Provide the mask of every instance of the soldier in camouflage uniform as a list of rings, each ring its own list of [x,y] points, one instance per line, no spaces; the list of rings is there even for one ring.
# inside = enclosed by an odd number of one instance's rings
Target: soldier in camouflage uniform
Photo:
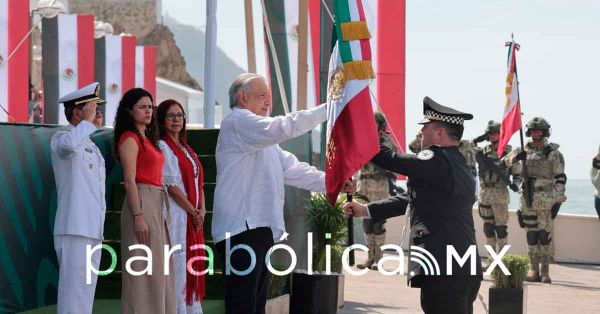
[[[370,202],[384,199],[389,196],[390,186],[390,176],[396,177],[392,174],[370,162],[360,170],[358,191],[356,192],[365,197]],[[382,258],[382,252],[381,248],[385,243],[385,220],[373,224],[370,219],[363,219],[363,226],[366,244],[368,248],[368,259],[363,263],[356,266],[361,269],[367,268],[376,269],[378,261]],[[397,149],[386,130],[388,126],[384,116],[381,112],[375,112],[375,119],[377,123],[380,144],[388,146],[395,150]]]
[[[478,151],[477,142],[474,140],[461,140],[458,147],[459,152],[463,155],[466,160],[467,164],[471,170],[474,176],[477,177],[476,162],[476,155]]]
[[[591,173],[590,172],[592,183],[598,192],[595,195],[595,207],[599,218],[600,220],[600,148],[599,151],[595,158],[593,159]]]
[[[508,214],[509,195],[507,187],[510,183],[507,169],[496,165],[500,159],[497,152],[500,133],[500,123],[490,121],[486,130],[487,137],[490,143],[481,150],[477,152],[476,158],[479,165],[479,180],[480,184],[479,207],[479,214],[484,223],[483,228],[487,240],[487,244],[491,246],[498,252],[507,244],[507,238],[508,234],[507,230]],[[509,144],[501,157],[503,157],[511,151]]]
[[[564,159],[558,149],[559,145],[547,141],[550,134],[550,125],[544,118],[536,117],[527,123],[526,135],[532,139],[526,144],[524,153],[520,148],[503,158],[517,182],[521,181],[521,193],[519,219],[519,224],[527,230],[528,253],[531,264],[531,269],[528,274],[526,280],[532,282],[552,283],[549,274],[549,264],[552,260],[554,252],[552,242],[553,220],[558,213],[561,204],[566,201],[565,188],[567,178],[564,172]],[[518,161],[524,161],[526,165],[528,182],[524,181],[523,168],[523,162]]]

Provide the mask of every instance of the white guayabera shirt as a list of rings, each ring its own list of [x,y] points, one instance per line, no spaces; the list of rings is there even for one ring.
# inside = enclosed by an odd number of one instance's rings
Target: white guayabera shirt
[[[270,227],[273,233],[274,240],[277,241],[285,231],[283,215],[284,191],[284,184],[312,191],[325,191],[325,174],[307,163],[299,162],[294,155],[280,148],[278,144],[303,134],[326,120],[326,106],[322,105],[315,108],[291,113],[285,116],[269,117],[258,116],[246,109],[236,108],[222,122],[216,150],[217,182],[214,198],[214,210],[212,224],[212,235],[215,242],[224,241],[226,231],[233,236],[247,230],[262,227]]]

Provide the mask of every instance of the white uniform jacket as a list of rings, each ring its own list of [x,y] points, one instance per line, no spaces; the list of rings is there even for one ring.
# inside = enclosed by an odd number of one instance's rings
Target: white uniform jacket
[[[57,208],[54,231],[54,235],[77,235],[95,239],[102,240],[106,208],[105,195],[105,178],[106,174],[104,159],[100,151],[90,138],[91,134],[98,129],[89,121],[81,121],[77,127],[69,125],[67,131],[60,131],[54,134],[51,140],[51,156],[57,191]]]

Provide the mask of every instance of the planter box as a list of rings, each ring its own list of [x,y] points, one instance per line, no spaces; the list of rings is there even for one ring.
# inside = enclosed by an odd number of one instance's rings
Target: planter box
[[[290,303],[290,296],[289,294],[285,294],[275,298],[267,300],[265,312],[267,314],[287,314],[289,313]]]
[[[339,275],[330,275],[316,274],[310,275],[302,273],[292,273],[291,283],[290,314],[306,314],[310,313],[327,314],[332,314],[337,313],[338,303]]]
[[[345,276],[346,275],[342,274],[340,276],[339,274],[338,286],[337,305],[338,308],[342,308],[344,304],[344,290],[345,280]]]
[[[525,285],[522,289],[505,289],[490,287],[489,290],[489,314],[525,314],[527,305],[527,290]]]

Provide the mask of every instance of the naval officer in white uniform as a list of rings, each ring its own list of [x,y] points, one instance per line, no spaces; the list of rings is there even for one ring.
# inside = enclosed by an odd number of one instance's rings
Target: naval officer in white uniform
[[[64,112],[69,123],[66,131],[60,131],[54,134],[51,140],[51,156],[57,191],[57,208],[54,231],[54,244],[60,269],[59,276],[57,310],[57,314],[76,314],[92,313],[97,276],[92,272],[91,284],[86,284],[86,245],[96,246],[102,242],[106,207],[105,198],[105,164],[103,156],[97,146],[89,138],[97,129],[93,122],[96,115],[97,105],[105,102],[99,96],[99,83],[94,83],[61,98],[57,101],[64,104]],[[91,264],[95,269],[99,269],[101,250],[96,250],[91,258]]]

